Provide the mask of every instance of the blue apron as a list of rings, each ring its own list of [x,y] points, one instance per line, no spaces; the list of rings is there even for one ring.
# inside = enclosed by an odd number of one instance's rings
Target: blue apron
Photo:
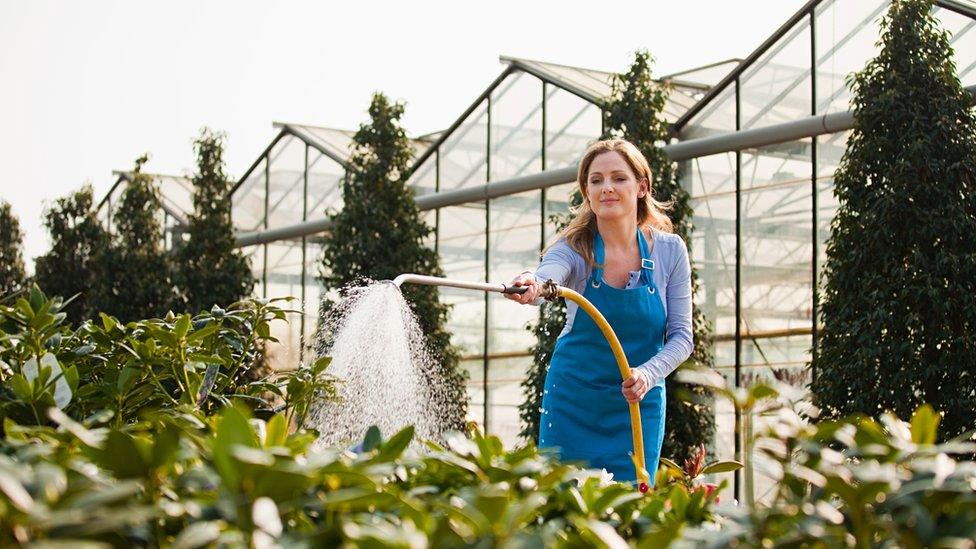
[[[612,473],[617,481],[636,481],[635,468],[631,457],[633,446],[628,403],[621,393],[622,380],[610,346],[597,326],[585,311],[578,310],[570,331],[558,339],[546,378],[541,413],[539,446],[555,448],[563,461],[580,461],[593,468],[603,468]],[[617,289],[603,282],[604,245],[602,237],[597,233],[594,243],[594,256],[598,267],[594,269],[582,295],[604,315],[620,341],[631,367],[642,364],[658,353],[663,346],[666,327],[666,313],[652,276],[654,267],[644,235],[638,228],[637,235],[642,261],[641,275],[646,285],[631,289]],[[649,390],[640,403],[646,468],[653,484],[664,436],[665,408],[665,383],[662,378]]]

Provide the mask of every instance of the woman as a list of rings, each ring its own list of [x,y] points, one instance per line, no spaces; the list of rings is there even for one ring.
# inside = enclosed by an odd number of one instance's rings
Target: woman
[[[541,284],[550,279],[582,294],[605,316],[620,340],[633,372],[623,383],[609,345],[595,323],[572,302],[567,302],[567,322],[557,341],[546,379],[541,413],[539,446],[556,448],[564,460],[583,461],[591,467],[608,469],[618,481],[635,481],[628,402],[640,402],[646,466],[653,482],[663,441],[665,413],[665,378],[692,353],[690,265],[684,240],[672,233],[672,224],[663,211],[671,206],[653,200],[650,189],[651,173],[646,159],[634,145],[618,138],[594,143],[580,161],[577,182],[584,198],[573,220],[546,251],[535,273],[525,271],[512,284],[529,288],[523,295],[513,294],[506,297],[523,304],[537,303]]]

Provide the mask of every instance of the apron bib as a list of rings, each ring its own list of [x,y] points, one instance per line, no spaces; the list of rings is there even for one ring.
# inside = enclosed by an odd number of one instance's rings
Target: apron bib
[[[578,310],[570,331],[558,339],[546,378],[542,406],[539,448],[555,448],[563,461],[579,461],[592,468],[605,468],[619,481],[636,481],[635,468],[630,456],[634,452],[628,403],[621,393],[622,380],[610,346],[597,326],[585,311]],[[666,325],[665,309],[652,277],[654,267],[643,232],[638,228],[637,235],[642,261],[641,275],[646,285],[631,289],[617,289],[603,282],[603,267],[594,268],[582,295],[603,314],[617,336],[631,367],[645,363],[663,348]],[[650,389],[639,404],[642,425],[646,467],[653,485],[664,435],[665,409],[665,384],[663,379]],[[598,266],[604,263],[604,242],[598,233],[594,241],[594,256]]]

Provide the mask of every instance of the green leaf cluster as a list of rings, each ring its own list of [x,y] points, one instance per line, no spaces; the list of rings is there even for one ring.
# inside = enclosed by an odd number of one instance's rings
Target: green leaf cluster
[[[976,447],[969,435],[936,444],[941,416],[928,403],[919,406],[908,423],[887,412],[875,419],[862,414],[811,423],[819,414],[798,388],[785,383],[765,384],[761,382],[750,387],[728,388],[721,375],[705,371],[682,373],[698,377],[685,382],[702,384],[723,399],[729,399],[750,425],[745,473],[760,467],[776,486],[765,502],[722,511],[725,517],[717,531],[696,528],[685,531],[685,540],[705,546],[793,547],[802,546],[841,547],[961,547],[969,545],[976,535],[976,462],[953,457],[971,455]]]
[[[392,102],[380,92],[373,95],[369,109],[370,121],[361,125],[353,139],[353,151],[349,158],[341,185],[343,208],[338,212],[328,212],[332,219],[330,231],[322,237],[321,280],[326,291],[336,292],[350,285],[362,284],[372,280],[391,280],[402,273],[416,273],[434,276],[444,276],[437,253],[423,243],[433,232],[421,216],[414,200],[413,191],[406,186],[413,148],[400,122],[404,109],[403,104]],[[443,430],[461,428],[465,423],[468,397],[464,386],[465,378],[459,367],[459,351],[450,343],[450,335],[445,329],[449,307],[439,301],[437,287],[409,285],[402,289],[428,342],[432,357],[438,366],[436,385],[441,399],[452,407],[443,418]],[[327,298],[323,304],[324,311],[332,309],[333,303]],[[322,334],[319,339],[326,339],[330,334]]]
[[[52,295],[67,296],[78,296],[66,304],[65,312],[70,323],[79,323],[87,319],[97,317],[98,309],[97,299],[98,289],[103,282],[103,258],[110,241],[108,234],[96,217],[93,201],[93,191],[91,185],[85,185],[80,190],[56,200],[54,204],[45,210],[43,224],[48,232],[51,242],[51,250],[35,259],[35,282]]]
[[[23,235],[17,217],[13,214],[11,206],[8,202],[4,201],[0,204],[0,297],[16,292],[26,286],[27,278],[24,266],[22,251]]]
[[[834,176],[834,192],[840,204],[827,243],[822,282],[821,329],[812,390],[826,417],[835,418],[858,412],[876,418],[889,409],[903,418],[927,401],[944,414],[940,430],[942,440],[976,428],[976,249],[976,127],[971,96],[964,91],[957,76],[949,37],[932,14],[933,2],[929,0],[896,0],[881,23],[880,54],[848,80],[853,93],[854,126],[841,164]]]
[[[283,321],[286,311],[269,302],[252,299],[235,303],[225,310],[218,307],[195,316],[167,314],[164,318],[124,323],[103,313],[98,321],[88,321],[73,329],[66,322],[65,303],[59,298],[49,298],[35,287],[12,305],[0,305],[0,413],[22,425],[48,425],[47,409],[53,405],[77,420],[97,418],[99,422],[121,427],[134,423],[145,413],[167,408],[208,414],[238,400],[265,416],[276,409],[287,410],[288,419],[302,420],[312,400],[330,397],[334,394],[329,380],[323,374],[328,358],[290,372],[255,379],[248,371],[261,363],[263,344],[275,341],[268,326],[274,321]]]

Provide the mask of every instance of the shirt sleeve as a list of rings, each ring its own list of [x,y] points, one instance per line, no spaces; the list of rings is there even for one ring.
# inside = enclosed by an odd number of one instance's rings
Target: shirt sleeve
[[[544,283],[550,279],[558,285],[566,287],[573,287],[575,282],[580,276],[583,269],[582,258],[565,241],[561,240],[547,250],[534,273],[536,280],[540,283]],[[540,305],[544,300],[540,297],[531,304]]]
[[[673,248],[676,257],[667,282],[666,297],[667,301],[666,342],[662,349],[652,358],[637,367],[648,376],[651,387],[672,372],[691,355],[693,349],[691,273],[687,248],[682,239],[678,238],[678,244]]]

